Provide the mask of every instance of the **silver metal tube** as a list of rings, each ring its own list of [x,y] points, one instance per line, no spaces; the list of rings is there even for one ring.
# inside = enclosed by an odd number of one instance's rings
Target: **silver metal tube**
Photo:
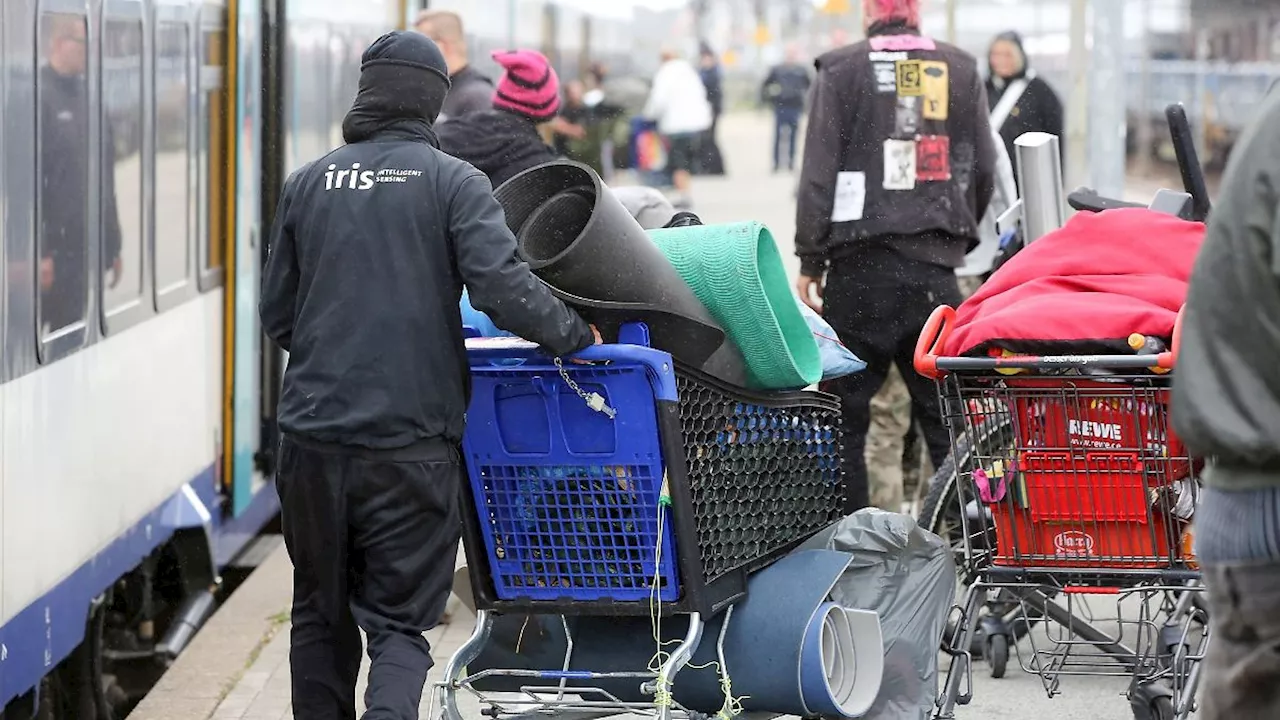
[[[1023,205],[1023,219],[1026,243],[1031,243],[1048,233],[1058,229],[1065,223],[1066,209],[1058,136],[1045,133],[1032,132],[1024,134],[1015,140],[1018,173]]]
[[[1125,31],[1126,3],[1111,1],[1093,3],[1093,41],[1089,82],[1089,159],[1091,187],[1104,197],[1123,198],[1125,184],[1126,93],[1125,83],[1128,46]]]

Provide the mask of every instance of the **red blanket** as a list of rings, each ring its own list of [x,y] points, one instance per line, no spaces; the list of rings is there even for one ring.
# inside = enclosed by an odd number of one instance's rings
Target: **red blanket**
[[[1123,351],[1131,333],[1170,339],[1177,313],[1183,304],[1192,267],[1205,233],[1205,225],[1142,209],[1120,209],[1099,213],[1078,212],[1064,227],[1029,245],[998,270],[971,298],[958,308],[955,328],[943,350],[949,356],[984,354],[993,346],[1019,353],[1052,354]]]

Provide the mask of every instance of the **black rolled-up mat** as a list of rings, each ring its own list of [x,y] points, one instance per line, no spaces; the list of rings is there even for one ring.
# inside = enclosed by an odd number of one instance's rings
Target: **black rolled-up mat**
[[[747,710],[833,717],[858,717],[865,713],[877,696],[883,671],[883,645],[876,613],[845,609],[830,601],[830,592],[853,558],[850,554],[826,550],[810,550],[791,554],[751,578],[746,599],[735,606],[724,637],[724,654],[733,697]],[[647,618],[568,617],[575,644],[569,669],[596,672],[634,672],[646,669],[658,646]],[[488,647],[467,669],[471,672],[494,668],[543,670],[562,667],[566,643],[559,616],[507,616],[498,618]],[[708,621],[693,660],[674,679],[674,698],[686,708],[705,713],[717,713],[727,701],[717,666],[717,644],[726,613]],[[636,679],[602,679],[568,683],[600,688],[624,701],[641,702],[652,699],[642,695]],[[528,680],[493,677],[476,684],[481,691],[514,692]],[[687,628],[686,616],[664,618],[661,633],[664,641],[682,638]]]
[[[743,387],[747,382],[746,365],[741,352],[634,218],[588,166],[570,161],[555,161],[526,170],[495,189],[495,196],[504,209],[508,226],[517,237],[520,256],[559,297],[602,331],[606,341],[615,341],[618,326],[637,320],[648,325],[652,345],[719,379]]]

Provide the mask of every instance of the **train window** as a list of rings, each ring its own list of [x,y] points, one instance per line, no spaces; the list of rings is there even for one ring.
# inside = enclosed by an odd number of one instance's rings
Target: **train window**
[[[159,22],[156,32],[155,79],[155,146],[156,150],[155,217],[155,285],[157,298],[180,289],[190,282],[192,226],[194,221],[193,184],[191,157],[191,113],[190,31],[187,23]]]
[[[142,151],[144,114],[143,91],[143,26],[140,18],[108,18],[103,21],[102,78],[102,123],[100,203],[101,219],[100,241],[105,278],[103,288],[104,308],[108,316],[140,304],[144,288],[143,175]]]
[[[46,12],[40,16],[38,39],[39,67],[37,82],[37,223],[38,282],[40,289],[37,304],[40,337],[45,340],[68,336],[83,329],[89,301],[89,236],[90,228],[89,193],[90,135],[87,32],[86,17],[80,13]]]
[[[227,107],[225,96],[226,39],[221,8],[205,6],[201,42],[202,66],[200,72],[198,159],[198,175],[201,180],[201,191],[199,195],[199,214],[200,290],[206,291],[218,285],[224,261],[226,228],[226,190],[228,157],[226,153]]]

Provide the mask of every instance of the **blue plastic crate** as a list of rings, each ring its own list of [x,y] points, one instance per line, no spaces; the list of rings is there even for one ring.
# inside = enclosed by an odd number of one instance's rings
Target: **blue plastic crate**
[[[473,390],[463,448],[495,593],[500,600],[637,602],[651,598],[656,578],[659,600],[672,603],[681,594],[670,508],[664,508],[659,560],[659,504],[665,472],[658,428],[657,401],[676,399],[675,378],[669,354],[637,346],[609,345],[589,349],[583,356],[610,361],[607,366],[564,363],[564,370],[585,393],[599,392],[617,413],[613,419],[591,409],[563,378],[559,369],[518,340],[468,340]],[[517,356],[524,364],[508,365]]]

